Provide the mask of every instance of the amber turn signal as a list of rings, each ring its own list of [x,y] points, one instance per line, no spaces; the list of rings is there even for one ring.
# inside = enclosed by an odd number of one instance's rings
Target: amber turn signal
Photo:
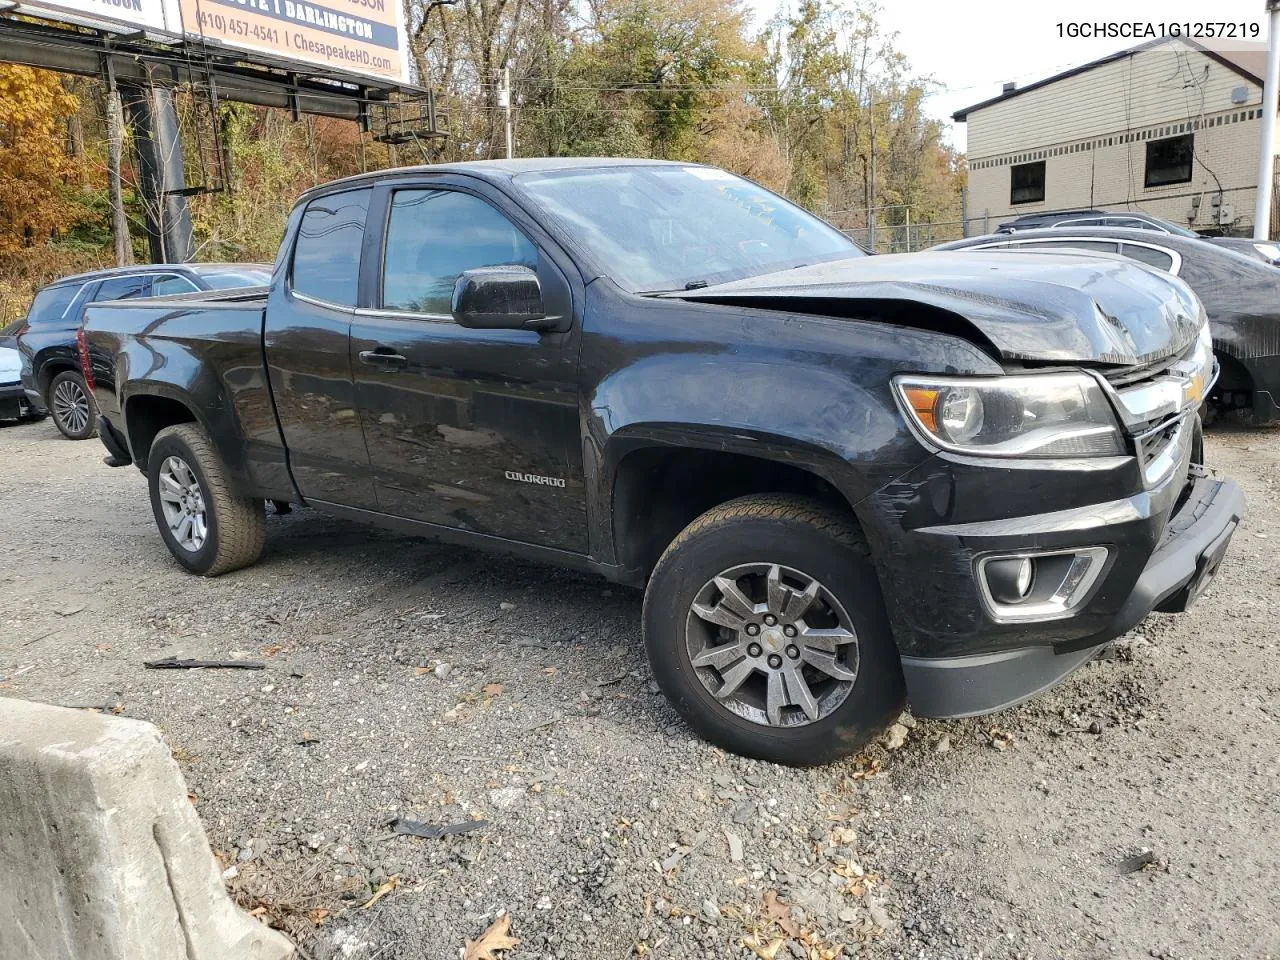
[[[941,391],[937,388],[911,385],[905,385],[903,389],[903,393],[920,423],[931,433],[936,434],[938,429],[936,415],[937,401]]]

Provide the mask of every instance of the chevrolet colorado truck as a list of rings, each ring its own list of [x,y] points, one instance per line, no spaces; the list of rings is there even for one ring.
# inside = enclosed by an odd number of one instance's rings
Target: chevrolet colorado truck
[[[1049,688],[1152,611],[1184,611],[1215,574],[1245,509],[1238,486],[1205,470],[1199,410],[1216,373],[1203,307],[1182,281],[1132,262],[1079,255],[940,253],[869,257],[829,225],[756,185],[712,167],[638,160],[560,159],[479,162],[390,170],[323,185],[303,195],[291,216],[268,288],[89,306],[80,357],[112,464],[134,463],[145,475],[160,536],[184,568],[211,577],[255,562],[265,544],[265,501],[302,504],[334,515],[587,570],[644,589],[643,630],[653,674],[678,711],[706,739],[735,752],[794,765],[824,762],[858,749],[909,703],[918,716],[959,717],[999,710]]]

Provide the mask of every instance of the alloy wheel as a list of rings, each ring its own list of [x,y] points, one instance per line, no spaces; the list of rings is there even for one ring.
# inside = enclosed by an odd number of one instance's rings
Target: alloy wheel
[[[179,456],[169,456],[162,463],[158,478],[158,494],[167,525],[174,539],[183,549],[193,553],[202,549],[208,534],[208,521],[206,509],[199,483],[190,466]]]
[[[777,564],[753,563],[733,567],[710,579],[694,597],[686,623],[686,649],[699,681],[724,707],[747,720],[767,726],[792,727],[817,722],[839,708],[849,696],[858,675],[859,644],[855,628],[845,608],[821,582],[799,570]]]
[[[63,379],[56,387],[53,397],[53,411],[59,422],[67,432],[78,434],[82,432],[88,424],[90,415],[90,405],[88,396],[84,388],[74,379]]]

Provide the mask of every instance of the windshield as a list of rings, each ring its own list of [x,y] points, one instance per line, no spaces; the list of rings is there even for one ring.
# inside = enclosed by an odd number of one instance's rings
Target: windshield
[[[201,278],[207,285],[210,290],[230,289],[244,287],[252,287],[268,285],[270,280],[270,272],[266,270],[257,270],[250,269],[246,270],[212,273],[201,273]]]
[[[567,234],[600,262],[609,276],[632,293],[682,290],[776,271],[820,261],[866,255],[850,239],[809,213],[755,184],[718,169],[698,166],[634,165],[523,174],[514,182],[546,216],[560,223]]]

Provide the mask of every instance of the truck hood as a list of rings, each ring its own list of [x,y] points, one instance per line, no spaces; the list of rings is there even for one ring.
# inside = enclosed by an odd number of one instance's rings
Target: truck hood
[[[1149,363],[1185,351],[1197,337],[1204,318],[1203,308],[1188,287],[1176,278],[1116,257],[1075,253],[942,251],[857,258],[821,263],[674,294],[690,300],[923,326],[965,336],[965,324],[946,321],[949,314],[978,332],[1004,359],[1128,366]]]

